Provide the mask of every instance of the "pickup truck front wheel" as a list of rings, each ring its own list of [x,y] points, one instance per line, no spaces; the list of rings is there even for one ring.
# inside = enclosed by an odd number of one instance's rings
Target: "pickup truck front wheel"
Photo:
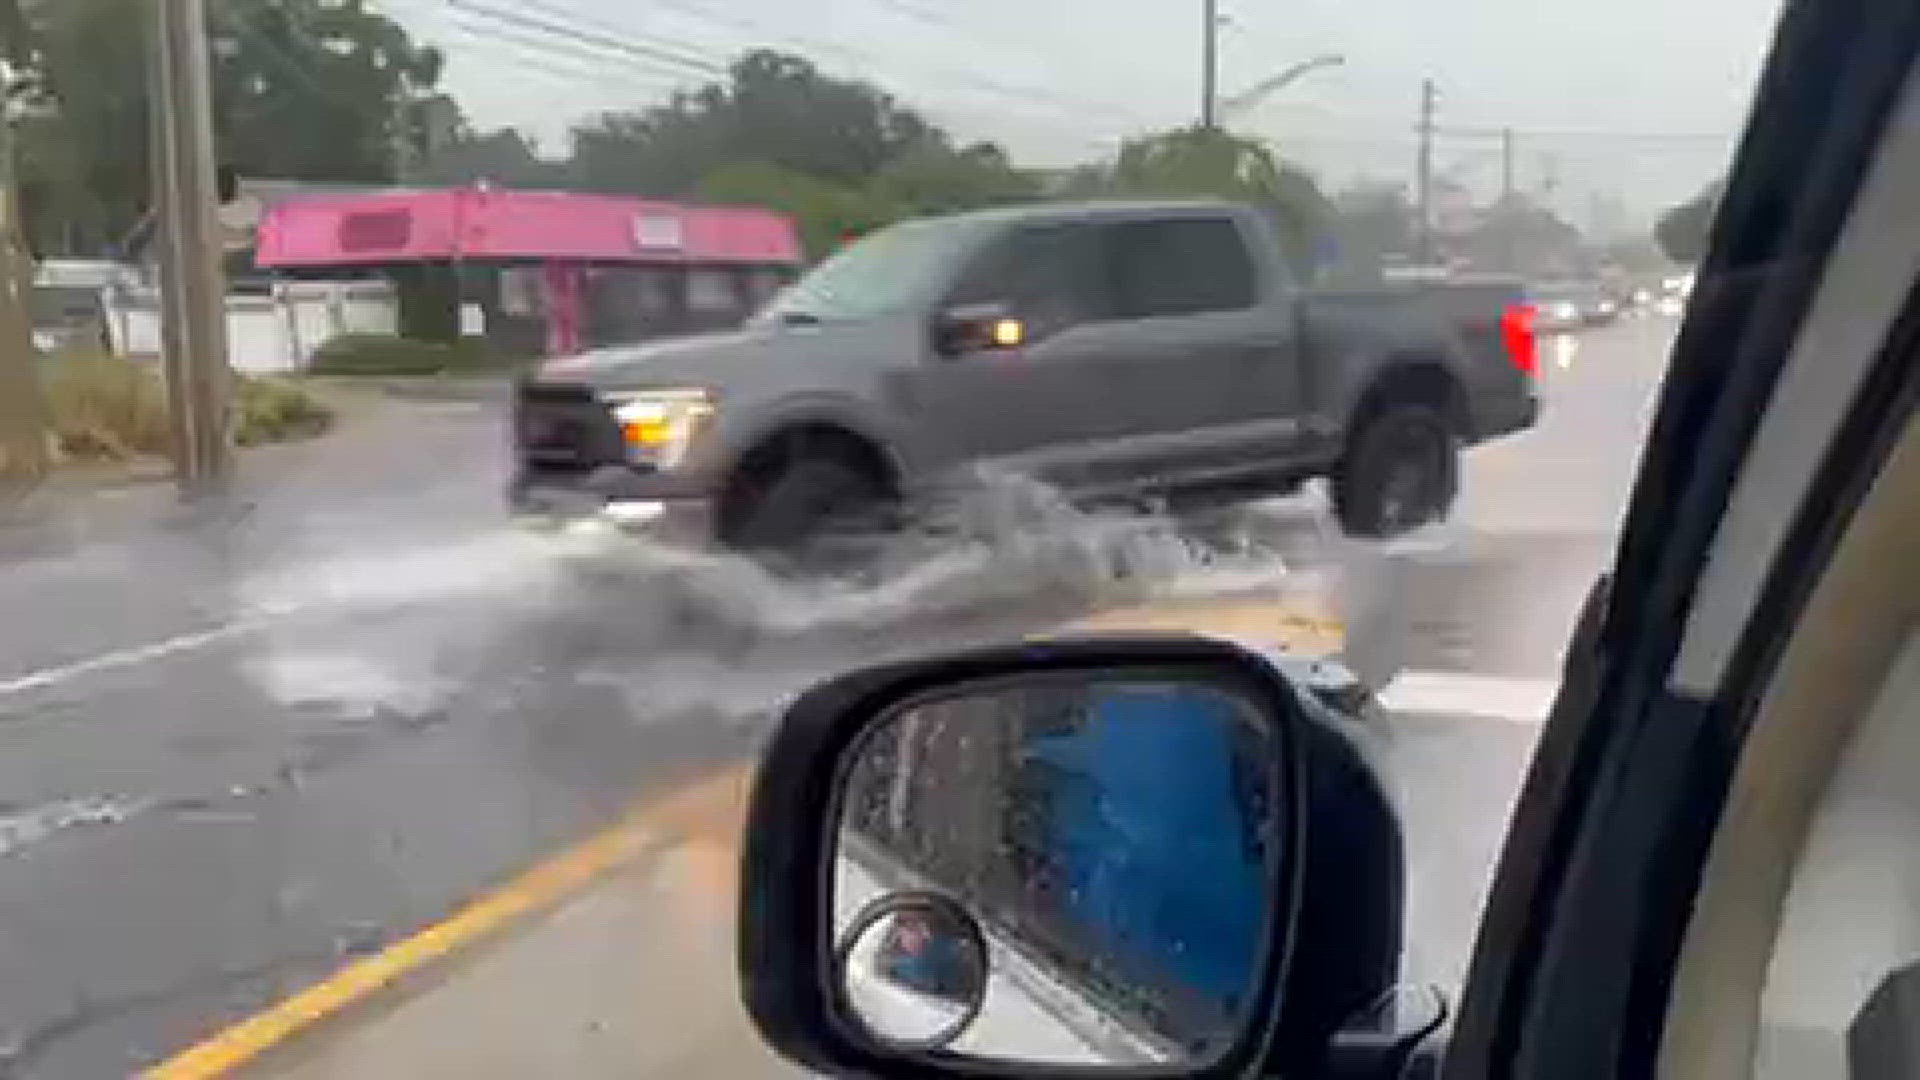
[[[836,567],[835,536],[857,535],[886,498],[881,482],[852,464],[830,456],[793,460],[744,493],[745,503],[738,508],[738,524],[730,538],[732,545],[776,567],[803,573],[828,571]],[[847,552],[837,553],[843,561]]]
[[[1458,443],[1444,417],[1437,409],[1415,404],[1393,404],[1372,413],[1353,434],[1346,457],[1335,470],[1332,486],[1334,509],[1345,531],[1358,536],[1391,537],[1447,517],[1458,489]]]

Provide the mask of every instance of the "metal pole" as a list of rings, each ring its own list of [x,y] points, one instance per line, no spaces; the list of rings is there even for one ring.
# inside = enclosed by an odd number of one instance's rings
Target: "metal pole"
[[[1432,149],[1437,92],[1433,80],[1425,79],[1422,83],[1420,111],[1416,185],[1417,195],[1417,233],[1419,262],[1423,265],[1431,263],[1433,257],[1431,201],[1432,189]]]
[[[25,242],[16,189],[12,117],[0,100],[0,477],[33,483],[43,475],[49,465],[46,399],[41,390],[33,343],[30,305],[32,264]]]
[[[1229,96],[1218,102],[1216,108],[1219,119],[1230,120],[1237,114],[1249,108],[1313,71],[1344,64],[1344,56],[1337,54],[1324,54],[1297,63],[1240,94]]]
[[[1205,129],[1213,129],[1216,125],[1217,94],[1216,90],[1218,21],[1217,0],[1202,0],[1203,13],[1201,126]]]
[[[1514,192],[1514,145],[1513,128],[1502,128],[1501,136],[1502,156],[1502,200],[1510,198]]]
[[[177,481],[188,496],[215,492],[231,477],[230,384],[221,237],[211,115],[211,97],[204,0],[152,0],[154,202],[159,224],[159,258],[165,375],[173,421]]]

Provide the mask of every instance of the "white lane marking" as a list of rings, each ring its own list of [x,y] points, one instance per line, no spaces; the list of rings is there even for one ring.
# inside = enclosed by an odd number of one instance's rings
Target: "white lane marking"
[[[257,621],[238,621],[202,631],[179,635],[144,645],[105,653],[82,660],[43,669],[0,681],[0,697],[45,688],[98,672],[133,666],[177,653],[187,651],[249,632],[261,624]]]
[[[1408,670],[1398,674],[1376,696],[1381,706],[1391,712],[1423,714],[1457,714],[1527,723],[1543,722],[1558,691],[1559,679],[1514,677],[1461,672]]]

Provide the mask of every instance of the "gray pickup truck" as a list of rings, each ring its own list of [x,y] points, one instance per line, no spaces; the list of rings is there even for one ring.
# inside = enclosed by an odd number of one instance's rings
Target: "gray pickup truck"
[[[1306,477],[1327,476],[1341,524],[1356,535],[1387,536],[1445,516],[1457,489],[1458,448],[1530,426],[1538,411],[1530,314],[1517,281],[1422,283],[1351,292],[1317,292],[1298,285],[1263,214],[1231,202],[1046,203],[906,222],[867,236],[819,264],[739,330],[604,350],[550,362],[518,388],[513,412],[517,466],[509,497],[519,511],[549,514],[602,509],[670,537],[772,552],[803,545],[843,514],[914,495],[973,466],[1004,466],[1088,498],[1213,491],[1248,497],[1288,490]]]

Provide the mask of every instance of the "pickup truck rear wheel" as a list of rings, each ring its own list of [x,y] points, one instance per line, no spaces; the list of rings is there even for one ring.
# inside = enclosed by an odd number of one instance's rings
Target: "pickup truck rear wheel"
[[[832,456],[799,458],[786,464],[747,495],[732,541],[735,546],[780,568],[805,572],[833,568],[832,539],[855,532],[885,502],[884,484],[864,470]]]
[[[1343,528],[1352,535],[1390,537],[1447,517],[1458,489],[1458,441],[1439,410],[1416,404],[1391,404],[1371,414],[1353,435],[1346,457],[1335,470],[1332,486],[1334,508]]]

